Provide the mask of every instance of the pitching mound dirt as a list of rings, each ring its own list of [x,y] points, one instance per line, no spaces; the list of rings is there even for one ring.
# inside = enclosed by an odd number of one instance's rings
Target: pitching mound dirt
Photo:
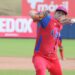
[[[0,69],[19,69],[30,70],[34,70],[34,69],[31,58],[27,58],[19,57],[0,57]],[[67,59],[63,61],[60,61],[62,65],[62,68],[65,69],[70,69],[68,70],[72,69],[70,70],[75,69],[75,59]]]

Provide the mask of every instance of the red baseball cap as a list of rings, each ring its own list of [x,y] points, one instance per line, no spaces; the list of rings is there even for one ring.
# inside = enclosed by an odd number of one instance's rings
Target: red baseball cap
[[[68,12],[67,9],[65,7],[61,6],[60,6],[55,10],[58,11],[63,11],[67,16]]]

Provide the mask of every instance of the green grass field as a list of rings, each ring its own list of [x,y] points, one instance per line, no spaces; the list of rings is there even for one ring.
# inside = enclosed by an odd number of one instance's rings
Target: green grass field
[[[33,54],[34,49],[35,45],[35,39],[0,39],[0,56],[12,56],[21,57],[19,56],[24,57],[31,57]],[[75,58],[75,40],[63,40],[64,51],[65,57],[70,58]]]
[[[35,40],[31,39],[0,39],[0,56],[21,56],[25,57],[28,56],[28,57],[32,56],[35,42]]]
[[[33,54],[33,52],[35,44],[35,39],[10,39],[6,38],[8,39],[2,38],[0,40],[0,56],[7,56],[12,57],[10,56],[15,57],[13,56],[18,57],[31,57]],[[75,40],[63,40],[64,49],[65,57],[71,58],[75,58]],[[35,75],[35,72],[30,70],[0,70],[0,75]],[[75,75],[75,70],[64,70],[63,73],[63,75]],[[46,74],[49,75],[49,73]]]
[[[34,71],[30,71],[20,70],[0,70],[0,75],[35,75]],[[64,70],[63,75],[75,75],[75,71],[74,70],[70,70],[69,71],[65,71]],[[46,74],[49,75],[49,73]]]

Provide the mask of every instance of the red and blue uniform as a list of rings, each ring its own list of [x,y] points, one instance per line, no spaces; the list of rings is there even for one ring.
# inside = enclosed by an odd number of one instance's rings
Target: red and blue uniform
[[[59,34],[58,46],[61,47],[62,47],[62,38],[60,33]],[[59,31],[60,32],[63,28],[63,26],[61,24],[59,27],[58,25]]]
[[[36,43],[34,51],[33,62],[34,65],[36,70],[36,75],[46,75],[46,69],[48,69],[48,71],[49,71],[51,75],[62,75],[60,64],[57,56],[57,52],[58,42],[60,30],[59,27],[61,24],[55,19],[48,15],[49,16],[47,16],[40,21],[39,20],[37,31],[38,34],[37,35]]]

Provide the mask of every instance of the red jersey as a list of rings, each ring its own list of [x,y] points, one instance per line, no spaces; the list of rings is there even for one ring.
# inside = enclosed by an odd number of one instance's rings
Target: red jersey
[[[58,52],[56,51],[57,49],[56,50],[58,43],[58,39],[60,31],[59,27],[60,27],[61,24],[56,20],[55,19],[50,17],[49,15],[48,17],[46,17],[39,22],[40,25],[38,29],[40,29],[38,31],[38,35],[37,36],[35,48],[34,53],[34,55],[44,55],[45,56],[49,54],[55,54]]]

